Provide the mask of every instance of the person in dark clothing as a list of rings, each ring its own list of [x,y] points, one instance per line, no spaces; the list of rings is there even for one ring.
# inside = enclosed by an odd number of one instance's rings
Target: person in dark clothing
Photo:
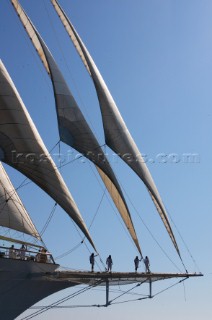
[[[135,267],[135,271],[136,273],[139,266],[139,262],[142,260],[137,257],[139,256],[136,256],[134,260]]]
[[[89,259],[90,259],[91,268],[91,272],[95,271],[94,270],[95,258],[96,254],[95,256],[93,252],[92,254],[91,254]]]

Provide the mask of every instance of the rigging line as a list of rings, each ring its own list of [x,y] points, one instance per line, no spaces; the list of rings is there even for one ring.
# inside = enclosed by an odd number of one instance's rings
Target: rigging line
[[[154,297],[164,292],[177,285],[180,283],[181,283],[188,279],[190,277],[185,277],[187,278],[182,279],[176,283],[172,285],[171,285],[165,289],[162,290],[153,295],[152,297]]]
[[[8,238],[8,237],[12,239],[17,239],[17,241],[20,240],[23,242],[31,242],[31,245],[28,245],[28,247],[33,247],[35,243],[36,246],[36,243],[41,242],[45,245],[43,246],[46,247],[46,246],[43,240],[41,238],[40,240],[33,238],[32,241],[30,237],[27,238],[31,240],[24,239],[26,238],[25,236],[27,235],[23,234],[21,236],[20,232],[16,231],[14,233],[14,230],[4,227],[1,227],[1,231],[4,236]],[[11,242],[10,239],[5,239],[1,241]]]
[[[42,237],[48,226],[51,221],[51,219],[52,219],[55,212],[56,210],[57,204],[55,201],[55,203],[52,210],[51,211],[51,212],[48,218],[47,219],[47,220],[42,229],[40,233],[41,238]]]
[[[149,233],[152,238],[156,243],[163,253],[167,258],[175,267],[177,270],[181,272],[181,270],[179,268],[169,256],[160,244],[147,225],[144,221],[144,220],[139,213],[139,212],[133,203],[130,197],[122,185],[121,186],[123,189],[128,199],[138,216],[141,221]]]
[[[109,304],[112,304],[110,303],[116,300],[122,296],[133,290],[137,287],[138,287],[147,281],[145,280],[137,284],[133,287],[126,291],[121,294],[113,299],[109,301]]]
[[[3,210],[7,204],[8,199],[9,201],[11,198],[11,201],[14,194],[15,196],[16,191],[21,188],[33,182],[31,181],[25,183],[28,179],[29,178],[25,178],[17,188],[16,187],[15,189],[13,185],[13,189],[11,192],[6,192],[8,193],[8,197],[7,201],[6,200],[3,208],[2,209],[2,213],[3,211]],[[50,219],[46,221],[47,225],[45,225],[41,232],[44,233],[52,217],[54,212],[52,212],[49,218]],[[60,140],[53,146],[49,153],[59,144]],[[25,208],[18,200],[19,205],[25,210]],[[26,221],[30,227],[32,227],[31,223],[28,222],[30,221]],[[6,191],[6,190],[2,184],[1,182],[2,188],[3,186],[5,193]],[[22,217],[23,217],[20,211],[18,210]],[[41,240],[43,243],[45,245],[43,240],[41,238]],[[3,194],[0,198],[4,196]],[[14,204],[16,203],[13,200]],[[55,205],[54,206],[55,208]]]
[[[44,312],[49,311],[47,310],[51,309],[56,306],[70,299],[76,295],[72,294],[67,296],[66,297],[59,300],[45,307],[40,310],[33,313],[23,318],[20,319],[23,320],[27,320],[35,317],[39,315]],[[85,290],[85,288],[84,288],[80,290],[76,293],[80,294],[84,292]]]
[[[131,243],[133,244],[131,245],[135,245],[135,244],[132,240],[132,239],[127,231],[125,226],[122,220],[119,215],[118,213],[117,215],[117,211],[113,206],[111,202],[111,199],[106,192],[106,188],[103,188],[102,183],[100,181],[99,176],[97,176],[96,172],[93,168],[90,162],[89,161],[89,165],[98,183],[103,191],[104,191],[109,204],[115,214],[115,215],[123,229]],[[105,268],[105,264],[102,262],[104,261],[100,260],[102,264],[104,264],[104,269]],[[106,148],[106,145],[105,146]]]
[[[105,188],[101,198],[98,206],[95,213],[93,218],[88,228],[89,232],[91,228],[98,213],[101,205],[103,201],[106,191],[106,186]]]
[[[79,99],[80,102],[86,115],[86,119],[89,119],[89,122],[93,132],[95,133],[95,136],[98,136],[96,131],[87,112],[87,108],[84,102],[81,94],[77,84],[72,74],[73,74],[65,56],[62,48],[60,40],[56,32],[56,30],[50,14],[44,0],[44,6],[47,13],[48,19],[49,17],[50,24],[54,33],[59,49],[64,61],[66,66],[66,70],[67,70],[71,78],[73,84],[77,92]]]
[[[60,140],[50,149],[49,153],[50,153],[58,146],[56,145],[60,145]]]
[[[26,178],[25,178],[21,184],[16,188],[15,189],[16,191],[32,183],[32,181],[25,182],[30,179]]]
[[[183,282],[184,295],[184,299],[186,303],[186,294],[185,283]]]
[[[99,257],[100,261],[106,271],[106,268],[104,263],[103,260],[102,260],[100,255],[98,251],[97,253]],[[101,267],[99,265],[97,261],[96,264],[98,267],[100,271],[102,271]],[[91,254],[91,252],[88,248],[86,244],[87,243],[84,243],[86,247],[89,251]]]
[[[68,255],[74,251],[81,245],[82,245],[83,242],[82,241],[79,243],[71,249],[67,251],[62,254],[61,254],[54,259],[56,260],[60,259]]]
[[[135,296],[141,296],[146,297],[146,294],[143,294],[135,292],[127,292],[121,289],[110,289],[110,292],[115,293],[127,293],[125,294]],[[98,290],[100,289],[95,289]]]
[[[62,163],[61,156],[61,140],[59,140],[58,148],[59,156],[59,169],[61,173],[61,167]]]
[[[92,285],[90,285],[87,287],[78,291],[59,300],[49,305],[49,306],[42,309],[38,311],[33,313],[30,315],[20,319],[21,320],[28,320],[33,318],[51,309],[56,306],[60,305],[60,304],[65,302],[93,288],[99,285],[102,281],[98,281]]]
[[[102,195],[102,196],[98,205],[96,211],[92,220],[88,228],[89,232],[91,228],[97,215],[99,212],[100,207],[103,201],[104,197],[106,193],[106,189],[105,187]],[[105,269],[106,267],[99,253],[98,254],[100,261],[104,268]],[[100,268],[98,263],[96,263],[99,269],[100,270],[102,269]],[[85,236],[84,239],[82,240],[85,240]]]
[[[3,230],[4,234],[4,236],[8,236],[6,235],[10,234],[10,229],[9,228],[5,230]]]
[[[83,154],[79,155],[78,153],[78,157],[74,158],[76,159],[71,160],[66,163],[60,166],[62,167],[59,168],[62,168],[76,161],[77,160],[78,160],[84,157],[85,158],[89,160],[89,162],[93,162],[91,163],[95,164],[93,161],[88,158]],[[101,145],[100,145],[96,148],[95,148],[88,152],[92,152],[96,150],[105,146],[105,144]],[[71,148],[75,150],[73,147]]]
[[[151,298],[148,296],[144,297],[135,299],[124,300],[124,301],[112,303],[111,305],[115,305],[122,304],[130,302],[134,302],[143,300],[147,299],[151,299],[152,297]]]
[[[3,190],[4,188],[5,195],[4,195],[6,199],[4,204],[2,208],[1,207],[2,212],[0,212],[0,215],[3,214],[4,210],[7,205],[8,201],[11,200],[17,210],[25,223],[31,228],[33,229],[35,228],[32,222],[31,222],[29,217],[24,216],[21,211],[16,204],[17,203],[25,212],[26,210],[23,204],[15,198],[14,199],[12,198],[16,193],[15,189],[12,184],[12,188],[14,188],[10,191],[7,191],[5,187],[1,183]],[[7,181],[9,181],[8,178]]]
[[[56,306],[51,308],[54,309],[65,309],[80,308],[85,308],[100,307],[105,307],[105,305],[100,305],[94,304],[92,305],[76,305],[60,306]],[[28,308],[30,309],[40,309],[46,307],[44,306],[35,306],[33,307]]]
[[[88,305],[75,305],[57,306],[53,306],[52,309],[63,309],[80,308],[86,308],[91,307],[89,308],[96,307],[104,307],[105,309],[105,304],[92,304]],[[119,302],[112,303],[111,305],[115,305],[120,304],[131,302],[142,301],[140,300],[150,299],[149,295],[146,295],[146,296],[139,298],[135,299],[131,299]],[[45,308],[48,306],[33,306],[28,309],[38,309]]]
[[[145,294],[133,292],[130,292],[126,293],[127,295],[138,296],[146,297],[147,295]],[[124,293],[126,291],[119,289],[111,289],[110,287],[110,292],[116,294],[120,293]],[[105,288],[101,287],[103,288],[99,288],[93,289],[93,291],[104,292],[105,292]],[[80,285],[77,286],[80,287]],[[68,271],[70,270],[69,268]],[[82,288],[82,285],[81,286]]]
[[[14,188],[13,186],[13,190],[10,192],[8,192],[9,195],[7,200],[12,200],[13,195],[17,192],[16,191],[24,186],[28,185],[29,184],[33,182],[31,181],[27,182],[29,183],[24,183],[29,179],[27,178],[25,178],[17,188]],[[49,218],[49,220],[47,220],[46,224],[42,230],[42,234],[40,236],[44,233],[52,217],[54,212],[52,212]],[[56,143],[50,151],[49,153],[57,146],[60,141],[59,139],[59,142]],[[3,211],[3,210],[7,204],[7,202],[6,200],[3,208],[2,209],[2,213]],[[25,207],[19,202],[18,202],[21,207],[25,210]],[[26,221],[30,227],[32,227],[31,223],[28,223],[28,221]],[[45,246],[46,247],[45,243],[44,242],[42,238],[41,241]],[[1,182],[1,184],[5,191],[6,193],[6,190],[2,184]],[[18,210],[22,217],[23,217],[20,211]],[[55,208],[55,205],[54,206]]]
[[[180,254],[180,259],[183,266],[186,272],[187,273],[188,273],[187,269],[182,259],[181,255]]]
[[[84,244],[88,252],[91,254],[91,251],[85,241],[85,237],[82,236],[77,226],[71,218],[72,223],[74,227],[78,233],[81,239],[81,244]],[[101,270],[100,266],[99,269]],[[99,255],[99,254],[97,251],[98,255]]]
[[[117,214],[117,211],[112,204],[111,198],[109,197],[107,193],[105,194],[109,204],[115,214],[115,215],[122,227],[128,238],[134,247],[135,245],[132,239],[127,231],[125,226],[119,214]],[[101,180],[100,181],[99,176],[97,176],[96,172],[93,168],[89,162],[89,164],[91,169],[98,183],[102,189],[103,191],[104,189],[102,185]]]
[[[3,212],[6,206],[8,201],[11,200],[17,210],[17,211],[20,215],[22,218],[22,222],[24,226],[24,221],[31,229],[36,229],[31,220],[29,216],[25,216],[21,211],[17,205],[18,204],[23,210],[27,212],[26,209],[23,204],[20,200],[18,194],[18,199],[15,194],[16,193],[15,189],[12,184],[12,189],[13,190],[9,191],[4,187],[2,183],[1,182],[2,187],[4,190],[5,203],[2,208],[1,207],[2,212],[0,212],[0,215],[4,213]],[[9,179],[7,177],[7,181],[10,183]],[[14,194],[15,196],[16,197],[12,198]]]
[[[106,195],[110,205],[115,213],[116,213],[117,218],[118,217],[117,213],[113,207],[111,203],[107,194],[106,193],[106,189],[103,189],[103,188],[98,178],[97,179],[97,175],[95,174],[93,169],[92,168],[90,161],[88,162],[98,182]],[[85,156],[82,155],[76,158],[77,159],[72,160],[65,164],[61,166],[61,168]],[[79,231],[75,225],[74,226],[79,234],[82,240],[82,243],[84,243],[90,253],[91,253],[84,241],[85,239],[85,237],[82,237]],[[119,218],[119,221],[121,224],[124,230],[131,241],[133,243],[131,238],[125,228],[123,224],[120,220]],[[100,256],[99,259],[100,257],[100,261],[104,267],[105,269],[105,265],[102,260]],[[101,146],[100,147],[106,146],[105,145],[105,144]],[[100,270],[102,269],[100,268],[99,268]]]
[[[27,185],[32,183],[32,181],[25,182],[28,180],[29,180],[29,178],[25,178],[20,184],[18,187],[14,188],[14,191],[11,193],[10,198],[12,197],[12,196],[15,192],[16,191],[22,188],[23,187],[27,186]],[[51,157],[51,154],[50,154],[54,149],[60,142],[60,140],[49,150],[51,151],[48,151]],[[1,182],[2,187],[4,188],[2,184]],[[0,198],[3,197],[2,195]]]
[[[166,209],[171,221],[172,221],[173,224],[177,232],[185,247],[192,260],[194,264],[200,273],[200,269],[191,252],[187,244],[182,236],[182,235],[179,230],[176,224],[172,218],[168,210]],[[186,271],[187,271],[185,266],[184,266]],[[182,260],[183,266],[184,264]]]

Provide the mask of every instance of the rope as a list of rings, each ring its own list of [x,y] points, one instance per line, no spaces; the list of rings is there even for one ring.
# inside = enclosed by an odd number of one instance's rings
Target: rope
[[[117,214],[117,210],[114,207],[111,202],[111,198],[109,197],[107,193],[106,192],[106,197],[111,208],[115,214],[115,215],[123,229],[126,234],[133,245],[135,246],[135,244],[131,237],[129,233],[126,229],[125,225],[119,214]],[[102,189],[103,190],[104,190],[101,181],[100,183],[99,175],[98,177],[96,173],[93,169],[90,163],[90,167],[98,183]],[[137,248],[136,249],[137,251]]]
[[[152,297],[154,297],[164,292],[177,285],[180,283],[181,283],[188,279],[189,278],[185,278],[172,285],[168,287],[167,288],[160,291],[153,295]]]
[[[111,305],[113,305],[122,304],[130,302],[134,302],[143,300],[148,299],[150,299],[150,297],[148,296],[140,298],[136,299],[132,299],[126,300],[120,302],[116,302]]]
[[[87,237],[83,237],[81,242],[75,246],[71,249],[67,251],[62,254],[61,254],[54,259],[57,260],[62,258],[68,255],[77,249],[80,245],[84,243],[85,244],[84,242],[86,238]],[[97,213],[96,211],[95,215],[96,216],[101,203],[104,195],[103,195],[99,205],[97,209]],[[94,220],[94,217],[90,226],[90,228]],[[90,253],[90,250],[89,251]]]
[[[182,285],[183,283],[184,295],[184,299],[186,303],[186,294],[185,283],[183,281]]]
[[[50,309],[57,308],[64,308],[68,309],[75,308],[83,308],[100,307],[104,307],[114,305],[127,303],[132,302],[141,301],[147,299],[153,298],[158,295],[164,292],[181,283],[185,284],[183,282],[189,278],[185,278],[183,279],[182,279],[176,283],[170,286],[165,289],[160,291],[154,295],[150,297],[149,295],[143,295],[142,297],[134,299],[130,299],[117,302],[113,302],[122,296],[126,294],[136,294],[140,296],[140,294],[129,292],[131,291],[137,287],[141,286],[143,283],[147,283],[144,281],[136,285],[113,299],[109,301],[108,305],[102,304],[79,305],[74,305],[60,306],[59,304],[63,303],[88,290],[94,288],[99,285],[102,281],[96,282],[93,286],[89,286],[89,288],[84,288],[75,293],[64,298],[54,303],[49,306],[37,306],[29,308],[31,309],[38,309],[41,311],[38,311],[25,318],[20,319],[23,320],[27,320],[40,314]],[[115,290],[110,291],[115,293]]]
[[[45,224],[44,225],[44,226],[41,231],[40,234],[41,238],[42,237],[48,226],[49,225],[54,214],[57,206],[57,203],[55,203],[51,212]]]
[[[145,223],[143,219],[139,213],[139,212],[131,200],[131,199],[126,191],[122,185],[122,187],[128,199],[138,216],[141,221],[152,238],[161,250],[163,253],[167,258],[175,267],[177,270],[181,272],[181,271],[171,258],[169,256],[160,244],[153,234],[150,230],[146,223]]]
[[[55,307],[56,306],[60,305],[62,303],[66,302],[66,301],[71,299],[93,288],[94,287],[98,286],[102,281],[98,281],[92,285],[89,286],[85,288],[81,289],[78,291],[63,298],[53,303],[46,307],[45,307],[38,311],[31,314],[30,315],[20,319],[21,320],[28,320],[33,318]]]
[[[104,198],[106,192],[106,188],[105,188],[101,198],[98,206],[93,218],[89,227],[88,230],[90,230],[93,223],[98,213]],[[101,258],[100,254],[98,252],[100,262],[105,270],[105,268],[106,268],[104,263],[102,259]],[[101,269],[98,263],[96,263],[99,269],[100,271]]]
[[[18,195],[14,197],[12,196],[16,195],[16,190],[12,184],[8,176],[6,176],[8,183],[12,188],[12,190],[7,190],[1,180],[0,179],[0,184],[2,187],[4,191],[4,195],[1,196],[5,198],[5,202],[2,208],[1,209],[0,215],[3,214],[4,210],[7,205],[9,201],[12,201],[17,211],[21,216],[23,220],[28,225],[32,232],[34,229],[38,235],[38,230],[37,232],[36,228],[30,218],[26,215],[22,214],[21,210],[19,209],[19,205],[23,210],[23,214],[26,210],[21,200]],[[22,182],[23,184],[26,180],[25,178],[24,182]]]
[[[58,260],[68,255],[74,251],[79,248],[80,244],[81,246],[83,242],[82,240],[81,242],[71,249],[60,255],[55,258],[55,260]]]
[[[188,247],[188,246],[185,241],[183,237],[182,236],[182,235],[177,227],[177,226],[173,220],[168,210],[166,209],[171,221],[172,221],[173,224],[177,232],[185,247],[192,260],[194,264],[200,273],[200,269],[195,260]],[[183,262],[181,257],[180,256],[183,265],[186,271],[187,272],[186,268]]]
[[[98,205],[96,211],[92,220],[88,228],[89,232],[91,228],[98,213],[102,203],[106,192],[106,187],[103,192],[102,196]],[[102,264],[104,269],[105,269],[105,265],[102,259],[101,258],[100,254],[98,252],[99,259],[101,263]],[[101,269],[98,263],[96,263],[99,269],[100,271]],[[84,242],[84,241],[86,237],[84,237],[82,242]]]
[[[95,304],[91,305],[79,305],[63,306],[53,306],[52,309],[64,309],[79,308],[84,308],[99,307],[105,307],[105,305],[100,305]],[[47,307],[45,306],[35,306],[33,307],[28,308],[30,309],[39,309]]]
[[[89,160],[89,164],[91,162],[95,164],[95,163],[84,155],[82,155],[84,154],[80,155],[76,158],[67,162],[64,164],[60,166],[60,169],[68,165],[73,163],[78,160],[84,157]],[[89,152],[93,153],[92,152],[105,146],[105,144],[101,145],[97,146],[99,147],[93,149],[89,151]]]
[[[137,284],[133,287],[126,291],[121,294],[113,299],[109,301],[108,305],[102,304],[80,305],[73,305],[61,306],[59,305],[91,289],[93,289],[103,282],[101,281],[96,281],[96,283],[85,288],[84,287],[76,292],[65,297],[47,306],[37,306],[29,308],[30,309],[39,309],[39,310],[21,319],[22,320],[28,320],[33,318],[51,309],[58,308],[64,308],[68,309],[73,308],[82,308],[101,307],[105,307],[118,304],[122,304],[126,303],[131,302],[141,301],[146,299],[153,298],[158,295],[181,283],[185,284],[183,282],[189,278],[187,277],[170,286],[165,289],[158,292],[154,295],[150,297],[149,295],[142,295],[144,296],[136,299],[131,299],[118,302],[113,302],[122,296],[126,294],[137,294],[135,293],[129,292],[140,286],[144,283],[146,283],[146,281],[141,282]],[[110,291],[115,293],[115,290]]]
[[[92,220],[89,226],[88,230],[90,230],[98,213],[101,205],[103,201],[106,191],[106,188],[105,188],[99,203],[97,207],[96,211]]]
[[[9,198],[11,198],[13,194],[23,187],[27,186],[28,184],[32,183],[32,181],[28,181],[27,183],[25,182],[29,179],[27,178],[25,178],[20,184],[18,187],[14,188],[14,191],[11,193],[9,194],[11,194]],[[51,153],[54,149],[60,142],[60,140],[50,149],[49,153]],[[5,189],[2,183],[1,184],[4,189]],[[4,196],[3,195],[0,197],[0,198]]]
[[[146,282],[146,280],[142,282],[140,282],[140,283],[135,285],[135,286],[124,292],[115,298],[109,301],[109,304],[112,304],[110,303],[116,300],[122,296],[126,294],[128,294],[128,292],[129,292],[136,288],[137,287],[141,286],[142,284]]]

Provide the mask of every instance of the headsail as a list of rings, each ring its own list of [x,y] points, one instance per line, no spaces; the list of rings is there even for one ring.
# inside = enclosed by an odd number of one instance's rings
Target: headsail
[[[14,84],[1,60],[0,62],[0,152],[1,160],[21,172],[45,191],[62,207],[75,222],[83,232],[94,248],[95,247],[77,206],[72,197],[64,181],[43,142],[21,98],[16,89]]]
[[[59,16],[71,39],[94,83],[98,97],[102,115],[106,144],[124,160],[136,173],[142,180],[146,186],[171,239],[179,255],[180,253],[172,230],[167,216],[165,207],[150,173],[139,151],[139,150],[127,128],[125,123],[108,89],[101,75],[87,49],[82,41],[68,18],[62,9],[57,0],[51,0],[52,3]],[[129,155],[129,157],[123,156],[127,154]]]
[[[25,233],[37,238],[40,240],[40,236],[34,225],[23,204],[9,178],[1,163],[0,164],[0,226],[6,227],[11,229]]]
[[[140,253],[141,251],[131,217],[121,189],[114,173],[104,153],[99,144],[72,95],[54,59],[45,43],[17,0],[11,0],[14,7],[40,57],[49,75],[50,75],[54,90],[57,114],[59,131],[61,140],[78,151],[95,164],[98,171],[105,185],[122,217],[129,232]]]

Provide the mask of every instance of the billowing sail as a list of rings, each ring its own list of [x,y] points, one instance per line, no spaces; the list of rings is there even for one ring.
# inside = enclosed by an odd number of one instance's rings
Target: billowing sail
[[[9,178],[1,163],[0,164],[0,226],[6,227],[11,229],[25,233],[37,238],[40,240],[40,236],[34,225],[23,204]]]
[[[179,255],[180,253],[172,230],[167,216],[165,208],[158,191],[149,171],[129,131],[103,79],[94,62],[87,49],[61,7],[56,0],[51,0],[51,1],[57,12],[73,43],[88,71],[94,83],[98,97],[101,110],[105,135],[106,144],[124,160],[136,173],[142,180],[146,186],[156,207],[172,241]]]
[[[51,78],[53,86],[55,97],[58,122],[59,131],[61,140],[78,151],[95,164],[98,171],[105,185],[122,217],[129,232],[140,253],[141,251],[131,217],[121,189],[113,171],[104,153],[99,144],[72,95],[55,61],[45,43],[17,0],[11,0],[11,1],[21,20],[47,71]]]
[[[34,182],[46,192],[62,207],[75,222],[83,232],[94,248],[95,247],[89,233],[77,207],[66,185],[42,140],[21,98],[16,89],[14,84],[1,60],[0,62],[0,160],[17,169]]]

